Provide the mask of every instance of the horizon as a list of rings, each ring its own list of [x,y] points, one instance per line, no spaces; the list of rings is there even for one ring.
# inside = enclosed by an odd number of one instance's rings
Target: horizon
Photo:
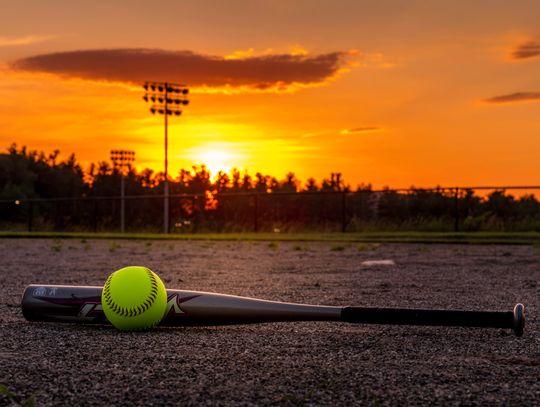
[[[297,176],[293,171],[289,171],[284,174],[272,174],[256,172],[251,172],[247,169],[242,170],[234,167],[228,172],[220,171],[213,173],[205,164],[194,165],[190,168],[183,168],[175,174],[169,174],[169,183],[182,184],[182,178],[186,175],[188,184],[197,178],[204,179],[204,173],[208,174],[209,186],[205,191],[212,191],[219,186],[235,190],[234,175],[238,177],[239,185],[242,190],[254,191],[257,187],[259,174],[268,186],[267,193],[275,192],[271,186],[274,182],[277,189],[288,188],[293,184],[296,192],[319,192],[331,190],[337,192],[355,193],[362,191],[369,191],[375,193],[389,191],[403,193],[418,191],[432,192],[455,196],[457,189],[461,195],[466,191],[471,191],[473,195],[483,199],[489,198],[490,195],[502,192],[505,196],[518,199],[539,198],[540,185],[505,185],[501,184],[485,185],[411,185],[404,187],[385,185],[378,187],[363,182],[354,184],[345,179],[342,173],[332,172],[320,178],[310,176],[304,179]],[[92,188],[96,179],[96,174],[91,174],[103,164],[107,166],[105,171],[100,175],[113,176],[122,172],[112,159],[90,163],[85,169],[78,160],[75,153],[63,154],[57,150],[52,152],[40,151],[28,147],[13,144],[4,152],[0,152],[0,156],[14,154],[20,157],[43,159],[45,164],[50,168],[62,168],[63,164],[74,165],[80,168],[82,180]],[[163,187],[164,171],[155,171],[150,168],[136,168],[131,162],[125,165],[129,172],[124,172],[125,176],[130,173],[137,177],[144,177],[156,182],[150,189]],[[151,170],[150,174],[144,172]]]
[[[189,103],[181,116],[169,119],[169,174],[176,176],[180,170],[203,164],[212,172],[238,170],[281,177],[292,171],[304,183],[310,176],[319,181],[338,171],[350,185],[371,184],[374,188],[447,185],[538,185],[540,139],[538,70],[540,62],[540,39],[537,28],[538,3],[525,1],[510,5],[486,2],[456,4],[388,1],[376,5],[355,1],[281,2],[163,2],[159,10],[142,2],[74,5],[63,0],[49,6],[33,0],[4,6],[0,34],[0,123],[0,142],[6,150],[12,142],[49,153],[58,148],[64,158],[73,152],[86,171],[91,162],[108,161],[110,149],[136,150],[135,168],[163,172],[163,117],[152,115],[143,99],[142,82],[152,80],[186,83],[190,87]]]

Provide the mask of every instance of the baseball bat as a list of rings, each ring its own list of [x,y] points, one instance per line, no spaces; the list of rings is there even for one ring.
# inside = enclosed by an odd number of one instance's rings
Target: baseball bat
[[[160,325],[164,326],[199,325],[222,325],[273,322],[298,321],[339,321],[366,324],[381,324],[507,328],[512,329],[517,336],[522,336],[525,322],[524,305],[516,304],[513,310],[509,312],[387,308],[374,308],[351,306],[327,306],[289,303],[214,293],[184,290],[169,290],[166,313]],[[43,321],[103,324],[108,324],[101,306],[101,286],[30,285],[24,291],[21,304],[23,315],[28,321]]]

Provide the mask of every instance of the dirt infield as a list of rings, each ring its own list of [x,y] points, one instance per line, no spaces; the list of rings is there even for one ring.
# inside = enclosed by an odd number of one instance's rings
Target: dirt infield
[[[7,387],[11,397],[0,396],[0,406],[35,400],[36,405],[261,405],[351,405],[456,404],[538,405],[540,398],[540,328],[540,249],[526,246],[400,245],[275,242],[53,240],[1,239],[0,246],[4,266],[0,276],[0,383]],[[159,274],[168,287],[217,292],[275,300],[316,304],[508,310],[517,302],[524,302],[528,316],[524,337],[516,338],[511,331],[496,329],[360,325],[326,322],[282,323],[220,327],[159,328],[146,333],[120,333],[109,327],[25,322],[18,307],[24,287],[31,283],[52,284],[102,285],[109,272],[128,265],[146,265]],[[393,260],[395,265],[361,266],[364,260]]]

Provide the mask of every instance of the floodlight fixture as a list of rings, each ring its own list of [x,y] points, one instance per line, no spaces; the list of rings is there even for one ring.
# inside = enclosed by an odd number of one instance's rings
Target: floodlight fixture
[[[118,169],[120,173],[121,183],[120,187],[121,203],[120,225],[121,233],[125,233],[125,184],[124,180],[125,176],[125,168],[129,168],[130,164],[135,160],[135,151],[129,150],[111,150],[110,155],[111,160],[115,169]]]
[[[189,103],[187,96],[189,92],[187,85],[167,82],[158,82],[148,81],[143,84],[145,92],[143,99],[151,104],[149,111],[153,114],[159,114],[164,115],[165,141],[164,178],[164,232],[168,234],[169,228],[169,194],[168,171],[168,116],[180,116],[182,113],[182,106],[187,106]]]

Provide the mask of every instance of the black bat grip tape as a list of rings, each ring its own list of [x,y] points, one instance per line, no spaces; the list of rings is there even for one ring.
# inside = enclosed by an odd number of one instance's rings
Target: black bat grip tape
[[[341,320],[347,322],[353,323],[374,324],[417,325],[430,326],[453,326],[476,327],[511,328],[517,336],[522,336],[524,327],[525,319],[524,306],[521,304],[517,304],[512,312],[477,311],[445,310],[413,309],[387,308],[345,307],[341,311]]]

